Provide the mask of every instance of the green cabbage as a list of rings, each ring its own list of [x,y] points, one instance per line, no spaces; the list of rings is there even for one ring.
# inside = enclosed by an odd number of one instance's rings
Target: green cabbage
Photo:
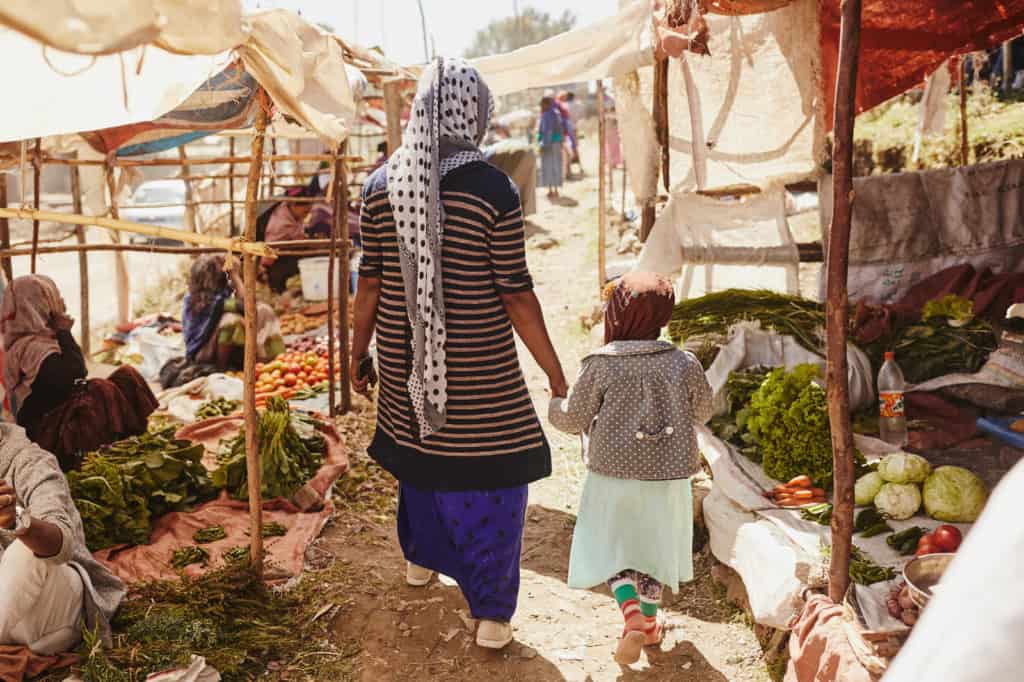
[[[885,484],[885,480],[876,472],[870,472],[860,477],[855,484],[855,504],[858,506],[866,506],[872,504],[880,489]]]
[[[874,499],[874,503],[879,512],[892,519],[899,520],[909,519],[917,512],[921,505],[922,499],[921,492],[916,484],[886,483],[882,487]]]
[[[972,523],[978,518],[987,500],[988,491],[983,481],[970,471],[961,467],[951,466],[941,466],[925,481],[923,491],[925,511],[936,520],[955,523]]]
[[[931,466],[927,460],[917,455],[903,452],[888,455],[879,462],[877,471],[884,481],[891,483],[923,483],[928,477],[931,472]]]
[[[922,321],[927,321],[934,318],[945,318],[955,321],[970,321],[974,316],[974,301],[951,294],[941,298],[932,300],[926,303],[922,310]]]

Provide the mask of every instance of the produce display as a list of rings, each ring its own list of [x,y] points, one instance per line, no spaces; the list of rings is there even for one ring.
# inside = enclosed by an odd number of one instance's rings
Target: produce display
[[[122,544],[145,544],[149,542],[151,521],[171,511],[182,511],[197,503],[213,497],[216,493],[201,459],[204,452],[203,445],[174,439],[175,426],[168,426],[155,431],[121,441],[86,455],[79,470],[67,473],[69,489],[82,518],[88,547],[94,551]]]
[[[961,326],[952,326],[943,318],[934,318],[900,328],[894,335],[884,337],[864,348],[874,366],[880,366],[885,351],[894,351],[906,379],[910,384],[922,383],[937,377],[955,373],[973,373],[978,371],[998,345],[996,334],[987,322],[975,319]]]
[[[192,564],[206,564],[209,560],[209,554],[207,550],[196,546],[185,546],[174,551],[171,560],[171,566],[179,571]]]
[[[898,452],[886,456],[878,462],[876,470],[860,477],[855,484],[855,503],[859,506],[872,505],[887,518],[899,520],[909,519],[919,511],[923,504],[925,512],[936,520],[957,523],[972,523],[980,515],[988,496],[988,491],[981,479],[967,469],[954,466],[942,466],[933,471],[928,461],[920,456],[903,452]]]
[[[927,529],[918,526],[914,526],[889,536],[886,540],[887,545],[905,556],[914,554],[918,549],[921,539],[928,534]]]
[[[312,353],[322,357],[326,357],[328,353],[328,337],[325,335],[318,337],[304,337],[295,341],[289,345],[289,351],[300,353]],[[338,344],[336,340],[335,345],[336,353],[338,348]]]
[[[815,380],[819,378],[819,369],[813,365],[800,365],[789,371],[782,369],[773,370],[751,397],[746,427],[761,456],[761,463],[766,473],[774,479],[785,481],[801,475],[807,475],[815,486],[823,488],[832,482],[832,451],[825,391]]]
[[[225,563],[229,564],[248,563],[250,560],[250,546],[236,546],[224,552],[222,556]]]
[[[288,531],[287,527],[277,522],[269,522],[262,525],[262,537],[266,538],[277,537],[281,537],[286,535]]]
[[[880,566],[854,544],[851,549],[849,572],[850,579],[854,582],[861,585],[869,585],[894,579],[897,571],[889,567]],[[830,551],[830,546],[825,551],[826,558]]]
[[[893,586],[889,594],[887,601],[887,609],[890,615],[899,620],[908,626],[912,626],[916,624],[920,614],[919,610],[910,597],[909,589],[906,584],[901,582]]]
[[[892,533],[893,529],[886,521],[884,516],[875,508],[870,507],[861,511],[856,515],[853,530],[854,533],[866,538],[871,537],[885,533]]]
[[[918,556],[942,552],[949,553],[957,551],[962,541],[962,533],[954,526],[946,524],[940,526],[930,533],[920,536],[915,554]]]
[[[241,401],[222,398],[217,398],[203,403],[196,412],[196,419],[200,421],[217,417],[228,416],[238,411],[242,405]]]
[[[825,526],[829,526],[831,522],[832,510],[832,504],[824,502],[801,508],[800,512],[803,519],[809,521]]]
[[[825,502],[825,491],[821,488],[812,487],[812,480],[807,475],[798,475],[785,484],[776,487],[772,490],[765,493],[766,496],[780,506],[787,507],[798,507],[806,505],[815,505]]]
[[[258,428],[260,445],[261,481],[261,495],[263,499],[289,498],[311,478],[321,466],[326,448],[326,442],[316,429],[316,423],[312,418],[290,411],[287,401],[279,396],[271,396],[267,401],[265,410],[260,414]],[[218,456],[219,467],[212,474],[213,483],[218,487],[227,489],[231,496],[239,500],[248,500],[245,432],[244,427],[237,436],[222,443],[222,450]]]
[[[288,336],[302,334],[317,329],[325,324],[326,320],[326,315],[318,316],[308,316],[301,313],[287,313],[280,316],[279,320],[281,329],[283,335]],[[334,320],[337,321],[337,315]]]
[[[988,497],[988,491],[983,481],[970,471],[961,467],[951,466],[941,466],[936,469],[923,484],[923,498],[925,510],[931,517],[941,521],[956,523],[973,523],[979,517]]]
[[[296,392],[310,389],[314,391],[327,390],[329,369],[327,358],[314,352],[286,352],[270,363],[257,365],[256,397],[258,406],[264,403],[272,396],[280,396],[286,399],[293,398]]]
[[[198,544],[207,544],[225,539],[227,534],[223,526],[217,525],[195,531],[192,539]]]

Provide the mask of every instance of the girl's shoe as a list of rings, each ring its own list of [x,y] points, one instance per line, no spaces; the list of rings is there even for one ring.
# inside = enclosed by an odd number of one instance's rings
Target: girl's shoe
[[[645,641],[644,646],[657,646],[662,643],[664,636],[664,624],[657,621],[653,629],[648,629],[644,631],[645,637]]]
[[[636,663],[640,658],[642,650],[645,645],[645,636],[643,632],[638,630],[629,630],[624,633],[617,646],[614,657],[615,662],[621,665],[630,665]]]
[[[513,638],[512,624],[490,620],[481,620],[477,629],[476,642],[478,646],[489,649],[498,650],[502,649],[512,642]]]
[[[433,576],[433,571],[417,565],[411,562],[407,562],[407,566],[406,581],[408,585],[416,587],[422,587],[427,585],[431,580]]]

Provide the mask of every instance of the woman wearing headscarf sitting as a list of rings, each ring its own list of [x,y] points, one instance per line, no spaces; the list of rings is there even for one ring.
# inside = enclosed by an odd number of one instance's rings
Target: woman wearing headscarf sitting
[[[269,242],[282,241],[294,241],[306,239],[306,222],[314,205],[313,201],[306,201],[320,195],[318,178],[314,177],[313,182],[306,186],[289,188],[286,193],[286,198],[303,201],[281,201],[273,208],[266,228],[265,241]],[[287,281],[299,273],[297,256],[280,256],[276,258],[262,258],[262,265],[265,269],[269,286],[276,293],[282,293],[286,288]]]
[[[241,368],[245,337],[243,302],[234,294],[242,290],[243,283],[233,268],[225,269],[226,259],[221,255],[205,255],[197,258],[191,268],[188,292],[185,296],[183,310],[183,333],[186,345],[186,357],[189,362],[201,365],[211,365],[221,371]],[[263,303],[257,303],[256,315],[257,337],[257,359],[261,362],[270,361],[286,350],[279,323],[271,307]]]
[[[18,277],[4,293],[0,326],[4,343],[3,379],[17,423],[25,429],[30,439],[56,455],[64,471],[76,468],[82,454],[125,437],[141,434],[146,430],[148,416],[157,408],[157,401],[147,383],[135,369],[129,366],[121,367],[107,379],[86,380],[87,370],[81,349],[70,332],[74,321],[67,315],[65,303],[52,279],[39,275]]]
[[[520,555],[529,484],[551,474],[550,450],[525,383],[516,350],[513,328],[548,376],[553,394],[565,396],[565,378],[545,327],[526,262],[520,195],[506,174],[485,162],[479,147],[492,112],[492,97],[480,74],[463,60],[439,60],[422,77],[402,144],[386,165],[373,173],[364,186],[362,224],[363,248],[356,299],[352,350],[353,384],[359,392],[367,389],[366,359],[371,338],[376,332],[381,384],[375,436],[368,453],[399,480],[398,536],[408,563],[406,581],[413,586],[427,586],[435,572],[455,578],[467,600],[473,617],[480,620],[476,644],[497,650],[510,643],[520,581]]]

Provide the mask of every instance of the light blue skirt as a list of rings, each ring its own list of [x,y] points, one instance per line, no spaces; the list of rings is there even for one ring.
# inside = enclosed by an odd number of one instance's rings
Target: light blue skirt
[[[674,592],[679,584],[693,579],[692,543],[693,515],[691,484],[689,479],[666,481],[642,481],[611,478],[588,471],[572,543],[568,582],[571,588],[589,589],[602,584],[618,573],[630,569],[647,574]]]
[[[563,168],[562,143],[551,143],[541,148],[541,160],[540,187],[557,188],[562,186],[563,182]]]

